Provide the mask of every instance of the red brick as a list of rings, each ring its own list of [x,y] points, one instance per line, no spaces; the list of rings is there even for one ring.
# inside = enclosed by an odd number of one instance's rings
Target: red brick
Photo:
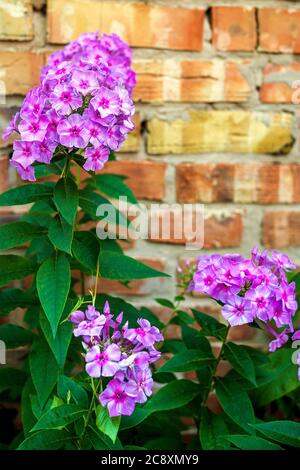
[[[9,186],[8,171],[8,165],[9,165],[7,156],[1,156],[0,159],[0,193],[1,193],[7,190]]]
[[[263,224],[263,243],[266,247],[275,248],[286,248],[292,246],[300,246],[300,211],[286,210],[288,211],[269,211],[265,213]]]
[[[114,161],[107,163],[101,173],[105,173],[118,174],[127,176],[125,182],[133,191],[137,198],[141,199],[158,200],[164,199],[165,193],[165,181],[166,163],[161,162],[141,161],[122,160],[120,161]]]
[[[137,73],[137,85],[134,94],[135,100],[145,102],[161,102],[165,101],[174,102],[242,102],[247,100],[251,93],[251,87],[243,73],[243,67],[249,63],[249,61],[229,62],[218,60],[206,61],[180,60],[169,59],[165,60],[136,60],[134,63],[134,68]]]
[[[12,95],[16,94],[25,95],[30,89],[39,84],[40,76],[40,69],[44,64],[45,58],[43,53],[31,52],[17,52],[1,51],[0,60],[1,80],[3,80],[5,84],[5,91],[7,95]]]
[[[212,212],[205,215],[204,226],[204,248],[222,248],[235,247],[241,245],[243,230],[242,214],[233,211],[224,213],[218,212]],[[168,243],[180,245],[195,241],[195,236],[190,236],[194,234],[185,234],[185,229],[180,230],[182,226],[182,212],[177,210],[170,212],[170,233],[162,234],[162,221],[166,221],[166,213],[164,208],[157,212],[153,211],[151,215],[150,234],[149,232],[150,241],[164,243]],[[194,232],[196,220],[195,216],[192,223]]]
[[[222,51],[251,51],[255,49],[257,39],[256,31],[255,8],[250,7],[232,6],[214,6],[212,9],[212,43],[215,48]]]
[[[267,103],[290,103],[299,104],[300,100],[300,94],[299,90],[300,86],[300,63],[298,62],[287,64],[277,64],[269,63],[264,67],[263,74],[263,82],[260,89],[260,101]]]
[[[227,163],[205,164],[191,164],[187,163],[177,165],[176,170],[176,181],[177,201],[183,203],[202,202],[206,203],[219,202],[252,203],[268,204],[283,203],[296,203],[300,202],[300,165],[295,163],[289,164],[264,163],[260,164],[233,164]]]
[[[87,31],[94,31],[99,30],[106,33],[117,33],[132,46],[139,47],[159,48],[185,50],[201,50],[203,32],[204,10],[200,9],[175,8],[138,2],[132,3],[117,1],[107,1],[95,2],[91,0],[79,0],[73,1],[72,6],[68,0],[48,0],[48,39],[50,43],[66,43]]]
[[[259,32],[259,48],[264,51],[271,52],[294,53],[300,52],[300,9],[289,9],[291,10],[276,8],[261,8],[258,10]]]

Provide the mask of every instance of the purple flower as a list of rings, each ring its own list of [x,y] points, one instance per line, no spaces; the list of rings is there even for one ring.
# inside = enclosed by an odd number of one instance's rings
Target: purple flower
[[[55,150],[57,146],[57,143],[56,143],[51,140],[45,139],[44,141],[40,142],[35,142],[35,146],[37,154],[36,160],[39,162],[48,164],[50,163]]]
[[[18,132],[18,128],[17,124],[20,114],[18,111],[11,119],[8,126],[7,127],[3,133],[3,137],[2,135],[4,141],[14,132]]]
[[[107,161],[108,161],[110,150],[109,152],[109,148],[103,146],[95,148],[87,148],[85,152],[85,155],[86,161],[84,165],[84,169],[88,171],[97,171],[102,169]]]
[[[88,115],[84,113],[83,117],[87,119],[86,130],[89,137],[89,141],[95,149],[96,148],[102,145],[105,141],[105,130],[102,126],[97,123],[93,121],[88,120]]]
[[[276,339],[271,341],[269,345],[269,351],[272,352],[280,348],[287,342],[289,338],[287,334],[284,332],[283,332],[277,336]]]
[[[22,179],[27,180],[32,182],[36,181],[34,169],[32,166],[28,166],[25,168],[20,164],[15,161],[11,160],[11,162],[12,166],[16,168],[18,172]]]
[[[83,118],[78,114],[73,114],[59,122],[57,129],[59,135],[60,143],[65,146],[70,148],[74,146],[78,148],[85,148],[88,142],[88,135],[85,128],[85,123]]]
[[[133,374],[133,378],[128,382],[126,390],[128,395],[135,398],[136,403],[143,403],[147,401],[148,397],[152,395],[153,381],[150,369],[146,369],[144,370],[138,370]]]
[[[102,377],[100,376],[109,377],[114,376],[119,368],[119,363],[121,356],[121,352],[119,346],[112,344],[102,351],[100,351],[100,346],[93,346],[87,354],[85,358],[86,362],[86,372],[92,377]]]
[[[212,266],[206,266],[203,269],[196,272],[193,279],[194,283],[194,289],[209,294],[213,294],[215,288],[216,288],[217,284],[217,280],[215,271]]]
[[[99,399],[102,405],[103,406],[107,406],[110,416],[113,417],[123,415],[129,416],[133,413],[135,406],[135,399],[127,393],[128,384],[117,379],[114,379],[109,382],[105,390],[99,395]]]
[[[283,254],[275,250],[273,250],[272,253],[272,257],[275,263],[279,266],[286,271],[289,271],[294,270],[297,268],[296,264],[292,262],[288,256],[289,255]]]
[[[245,295],[246,299],[251,301],[252,308],[260,320],[267,320],[271,319],[271,312],[272,314],[269,297],[270,298],[271,291],[265,286],[260,286],[253,290],[248,290]]]
[[[74,329],[74,336],[97,337],[99,336],[105,324],[106,320],[105,315],[101,315],[96,318],[92,320],[84,320],[78,324],[76,329]]]
[[[293,341],[300,340],[300,330],[297,331],[293,334],[292,339]]]
[[[39,117],[37,118],[32,115],[27,117],[26,120],[21,121],[18,127],[20,133],[23,140],[28,141],[43,141],[45,137],[48,125],[48,121],[46,117]]]
[[[222,313],[224,317],[229,323],[231,326],[235,326],[250,323],[254,320],[254,314],[251,305],[250,301],[244,298],[240,297],[236,295],[231,295],[228,300],[230,302],[222,307]]]
[[[154,343],[163,340],[163,338],[157,327],[151,326],[149,321],[145,319],[140,319],[136,322],[141,326],[138,328],[129,329],[125,328],[124,333],[124,337],[131,341],[135,341],[141,344],[146,347],[153,346]]]
[[[24,170],[31,165],[32,165],[37,158],[37,153],[35,143],[31,142],[27,142],[18,140],[14,142],[13,147],[14,150],[12,158],[12,162],[18,163]]]
[[[75,109],[79,108],[82,104],[82,98],[73,88],[66,86],[59,85],[55,87],[55,88],[51,96],[51,100],[53,108],[59,113],[65,115],[71,113]]]
[[[72,78],[70,83],[78,92],[83,94],[84,96],[90,93],[91,93],[99,87],[99,85],[97,77],[97,73],[93,72],[94,71],[75,70],[73,73]]]
[[[119,99],[117,93],[114,92],[104,87],[100,87],[96,95],[92,98],[91,103],[94,109],[96,109],[100,114],[101,118],[104,118],[110,115],[117,115],[119,112]]]
[[[80,324],[85,318],[85,313],[79,310],[72,312],[72,313],[68,319],[73,323],[76,325]]]

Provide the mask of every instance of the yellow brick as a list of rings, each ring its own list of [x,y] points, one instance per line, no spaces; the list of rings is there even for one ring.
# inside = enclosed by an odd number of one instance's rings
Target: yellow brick
[[[188,113],[188,119],[177,119],[173,121],[165,121],[155,118],[148,123],[149,134],[148,139],[148,154],[173,154],[215,152],[252,153],[288,153],[293,143],[292,130],[292,116],[288,113],[270,113],[238,111],[197,111],[193,110]]]
[[[44,54],[31,52],[11,52],[5,51],[0,53],[0,80],[5,82],[5,94],[10,95],[17,94],[24,95],[33,87],[39,84],[40,70],[44,62]]]
[[[33,37],[33,23],[32,6],[30,0],[0,0],[0,40],[31,40]]]

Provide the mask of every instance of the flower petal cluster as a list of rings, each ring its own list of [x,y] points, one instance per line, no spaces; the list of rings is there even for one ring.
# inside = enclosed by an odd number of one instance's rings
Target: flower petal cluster
[[[260,252],[254,247],[251,259],[245,259],[240,254],[206,255],[199,257],[197,269],[188,289],[207,294],[222,305],[222,314],[231,326],[241,325],[251,323],[258,319],[275,338],[269,345],[269,350],[274,351],[284,345],[289,340],[289,334],[294,332],[293,319],[297,309],[297,305],[294,282],[289,282],[286,275],[286,271],[296,270],[296,266],[286,255],[274,250],[271,254],[266,250]]]
[[[107,406],[110,416],[131,415],[137,403],[144,403],[152,393],[153,382],[150,364],[160,358],[160,352],[155,349],[155,343],[162,341],[163,337],[158,328],[152,326],[147,319],[137,319],[137,328],[130,328],[127,321],[122,327],[123,313],[121,313],[114,319],[108,302],[106,302],[102,314],[90,305],[85,312],[79,310],[72,313],[69,319],[75,327],[73,332],[74,336],[82,338],[85,351],[86,372],[93,378],[111,378],[103,392],[98,396],[102,406]]]
[[[119,150],[127,135],[135,128],[132,119],[134,107],[131,97],[135,82],[135,74],[131,67],[131,49],[116,35],[103,35],[99,40],[98,33],[84,34],[61,50],[51,55],[41,73],[40,86],[34,88],[27,95],[20,110],[12,119],[2,137],[6,140],[12,132],[19,133],[20,139],[14,142],[14,150],[11,162],[23,179],[35,181],[33,164],[37,162],[49,164],[59,146],[64,146],[68,152],[81,149],[85,159],[84,168],[88,171],[101,170],[108,159],[110,150]]]

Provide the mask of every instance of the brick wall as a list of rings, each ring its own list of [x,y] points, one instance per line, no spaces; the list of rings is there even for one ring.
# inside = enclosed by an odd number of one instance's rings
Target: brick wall
[[[38,80],[40,66],[44,63],[46,55],[84,32],[96,30],[119,33],[134,49],[134,67],[138,74],[138,83],[135,93],[137,107],[136,130],[125,145],[119,162],[108,165],[105,171],[126,174],[130,184],[140,199],[150,202],[204,203],[206,210],[205,250],[240,251],[247,255],[253,245],[282,248],[300,262],[300,203],[299,120],[299,106],[292,103],[292,96],[296,97],[293,83],[300,78],[300,4],[296,1],[262,0],[258,1],[162,0],[144,1],[58,0],[0,0],[0,79],[6,83],[6,99],[0,110],[0,125],[1,131],[24,95]],[[170,243],[143,241],[130,245],[129,253],[175,275],[178,261],[194,255],[170,237]],[[101,288],[126,296],[137,303],[150,304],[155,296],[172,296],[175,291],[174,282],[152,280],[134,283],[131,291],[116,283],[104,283]],[[14,172],[8,169],[7,158],[10,148],[0,139],[0,190],[16,183]],[[196,298],[190,300],[198,305],[206,300]],[[6,221],[14,216],[1,212]]]

